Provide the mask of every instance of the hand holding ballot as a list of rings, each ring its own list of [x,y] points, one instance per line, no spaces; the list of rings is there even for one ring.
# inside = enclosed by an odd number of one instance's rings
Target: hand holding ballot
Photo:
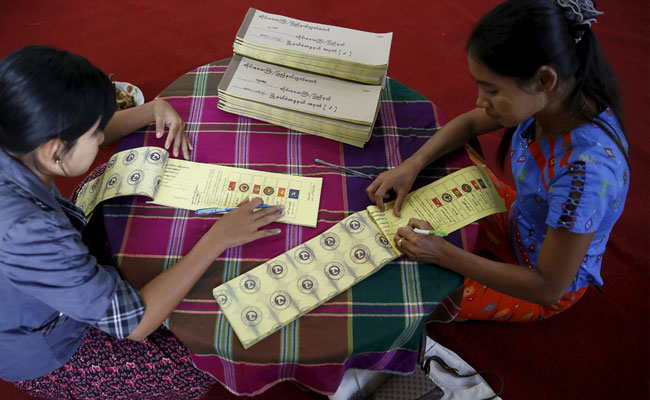
[[[410,168],[408,159],[398,167],[387,170],[382,173],[367,187],[366,191],[371,201],[375,203],[380,210],[385,210],[384,201],[390,197],[389,192],[393,191],[396,196],[392,209],[397,217],[401,217],[401,210],[404,199],[409,192],[420,170],[416,168]]]
[[[394,211],[397,201],[385,204],[384,211],[378,206],[370,205],[367,209],[374,221],[380,228],[387,238],[394,238],[399,228],[410,225],[413,220],[427,221],[427,227],[414,226],[419,229],[432,230],[439,230],[439,234],[455,231],[479,219],[492,214],[507,211],[486,171],[483,167],[474,166],[464,168],[404,196],[399,216]],[[398,245],[396,250],[401,251]]]
[[[354,213],[325,232],[263,264],[213,289],[213,295],[244,347],[247,348],[376,272],[389,262],[405,253],[409,256],[427,256],[425,244],[414,248],[415,243],[429,243],[430,253],[435,255],[436,246],[453,246],[435,235],[416,234],[411,228],[403,228],[408,223],[419,229],[433,230],[432,225],[421,220],[432,221],[436,228],[453,231],[481,217],[506,210],[483,168],[474,166],[465,168],[413,192],[405,197],[402,219],[394,216],[391,202],[384,212],[375,206],[370,206],[365,210]],[[404,237],[407,233],[415,236],[408,246],[404,246]],[[394,237],[397,243],[391,242]]]
[[[317,222],[322,184],[322,178],[306,177],[174,159],[169,157],[169,153],[162,148],[149,146],[122,151],[111,157],[104,172],[98,177],[85,184],[77,197],[76,203],[88,217],[99,203],[110,198],[133,195],[145,196],[151,199],[148,203],[194,211],[209,208],[219,208],[228,209],[236,206],[246,198],[261,197],[266,205],[284,205],[284,213],[279,222],[315,227]]]
[[[443,239],[442,234],[424,234],[420,232],[437,232],[429,222],[411,217],[407,226],[400,227],[393,238],[399,250],[410,259],[429,263],[440,264],[440,259],[443,257],[445,246],[453,246]]]
[[[275,221],[284,215],[284,205],[271,206],[259,209],[262,204],[262,199],[258,197],[251,200],[246,199],[235,208],[227,213],[219,219],[218,223],[215,223],[211,229],[219,231],[219,236],[223,241],[222,245],[227,248],[234,247],[280,233],[281,229],[261,229],[265,226]]]

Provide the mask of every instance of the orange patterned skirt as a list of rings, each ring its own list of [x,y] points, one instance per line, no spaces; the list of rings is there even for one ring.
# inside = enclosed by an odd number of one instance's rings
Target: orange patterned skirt
[[[556,303],[550,306],[543,306],[503,294],[469,278],[465,278],[463,295],[460,312],[458,316],[459,319],[485,320],[511,322],[527,322],[547,318],[566,310],[578,301],[586,291],[587,287],[582,288],[574,292],[568,292]],[[509,238],[507,220],[508,212],[485,217],[479,221],[479,240],[477,252],[490,258],[510,264],[519,264],[515,248],[519,251],[525,253],[523,246],[513,246]],[[516,191],[502,182],[488,170],[497,189],[508,210],[516,198]],[[522,253],[522,259],[527,260],[527,256]],[[530,268],[531,264],[525,266]]]

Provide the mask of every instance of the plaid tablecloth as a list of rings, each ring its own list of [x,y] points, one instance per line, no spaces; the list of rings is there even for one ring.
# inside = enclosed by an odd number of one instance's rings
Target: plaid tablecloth
[[[325,231],[341,219],[370,205],[364,190],[371,181],[316,164],[315,157],[373,175],[400,164],[446,122],[437,107],[421,95],[392,79],[388,79],[372,138],[362,150],[323,138],[301,133],[218,110],[217,86],[226,69],[227,59],[189,71],[161,93],[187,123],[186,130],[194,145],[193,161],[299,175],[324,178],[317,228],[277,224],[282,234],[228,250],[220,256],[166,321],[167,325],[191,351],[198,367],[210,373],[232,392],[241,395],[255,395],[283,380],[293,380],[320,393],[331,394],[336,390],[346,368],[357,368],[404,373],[413,372],[424,321],[434,313],[436,319],[447,320],[456,313],[458,302],[447,296],[462,285],[462,277],[436,266],[399,259],[340,295],[245,351],[212,296],[213,288]],[[112,199],[102,206],[110,250],[127,280],[138,288],[187,253],[216,218],[195,217],[188,211],[146,204],[144,197]],[[426,169],[415,183],[417,187],[471,164],[465,151],[457,151]],[[124,139],[118,149],[165,144],[163,139],[155,139],[155,127],[151,126]],[[450,235],[448,239],[456,245],[471,249],[477,234],[476,224]]]

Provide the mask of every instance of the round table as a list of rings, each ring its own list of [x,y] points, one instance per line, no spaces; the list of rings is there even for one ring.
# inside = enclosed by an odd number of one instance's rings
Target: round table
[[[328,394],[335,392],[346,369],[355,368],[409,374],[415,367],[424,323],[427,317],[447,322],[458,312],[459,297],[448,296],[462,285],[461,276],[433,265],[413,263],[403,258],[386,265],[378,272],[245,351],[212,296],[213,288],[323,232],[350,214],[365,209],[370,203],[365,191],[370,180],[313,163],[316,157],[373,175],[398,165],[418,149],[447,120],[438,108],[420,94],[392,79],[387,79],[371,140],[361,149],[320,137],[302,133],[218,110],[217,87],[230,59],[226,59],[199,67],[183,75],[161,93],[186,122],[186,131],[194,146],[191,161],[324,178],[317,228],[278,224],[282,234],[227,250],[219,257],[166,321],[166,325],[191,350],[195,365],[211,374],[232,392],[239,395],[255,395],[284,380],[293,380],[317,392]],[[125,278],[138,288],[185,255],[217,218],[195,217],[192,212],[148,204],[142,196],[111,199],[103,204],[104,222],[111,252]],[[472,163],[463,149],[436,162],[423,171],[415,184],[416,188]],[[164,139],[155,138],[155,129],[152,125],[123,139],[117,151],[142,146],[164,146]],[[450,234],[448,241],[470,250],[477,236],[476,224]]]

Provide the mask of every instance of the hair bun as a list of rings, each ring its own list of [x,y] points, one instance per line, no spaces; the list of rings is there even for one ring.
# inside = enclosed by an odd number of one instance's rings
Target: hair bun
[[[603,14],[602,12],[596,10],[594,2],[590,0],[556,0],[557,4],[562,8],[562,11],[566,19],[574,23],[574,25],[587,25],[591,26],[591,22],[596,22],[596,16]]]

